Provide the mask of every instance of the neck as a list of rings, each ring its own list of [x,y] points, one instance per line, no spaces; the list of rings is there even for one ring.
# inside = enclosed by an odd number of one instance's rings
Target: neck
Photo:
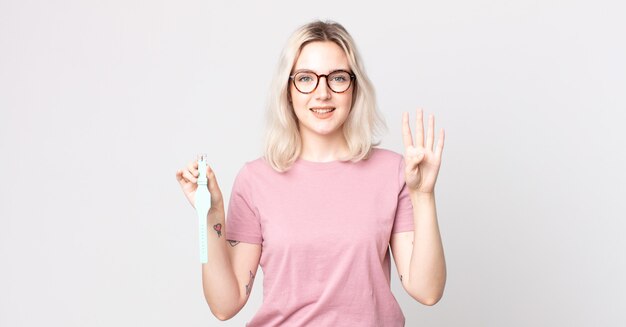
[[[347,143],[340,129],[332,135],[322,135],[311,133],[301,132],[302,146],[300,158],[308,161],[319,162],[324,162],[335,161],[347,155],[349,150]]]

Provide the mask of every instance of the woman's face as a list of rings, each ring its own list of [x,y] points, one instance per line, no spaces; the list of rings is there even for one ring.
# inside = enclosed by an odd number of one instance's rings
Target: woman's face
[[[293,83],[290,79],[290,95],[293,107],[298,120],[300,133],[314,134],[332,137],[343,137],[342,127],[351,110],[354,85],[354,80],[344,93],[335,93],[328,86],[326,77],[320,77],[316,89],[308,94],[304,94],[297,90]],[[351,72],[347,57],[342,48],[333,42],[327,41],[318,41],[307,44],[303,47],[291,73],[292,76],[300,71],[310,71],[320,75],[325,75],[338,70]]]

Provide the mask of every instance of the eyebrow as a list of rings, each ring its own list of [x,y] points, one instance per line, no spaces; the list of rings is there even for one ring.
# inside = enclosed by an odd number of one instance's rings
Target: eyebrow
[[[302,68],[302,69],[295,70],[293,73],[294,74],[301,72],[311,72],[318,73],[311,69]],[[337,69],[333,69],[328,72],[329,74],[336,71],[345,71],[350,72],[350,69],[348,68],[335,68]]]

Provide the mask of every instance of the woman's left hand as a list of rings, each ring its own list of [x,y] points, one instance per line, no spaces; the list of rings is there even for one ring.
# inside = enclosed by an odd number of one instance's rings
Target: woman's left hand
[[[440,166],[445,136],[443,128],[440,131],[437,147],[433,153],[434,135],[434,115],[430,114],[428,124],[428,132],[425,146],[424,142],[423,112],[420,108],[417,112],[415,143],[413,140],[409,122],[409,113],[403,113],[403,141],[405,148],[405,178],[406,184],[410,191],[429,194],[433,193]]]

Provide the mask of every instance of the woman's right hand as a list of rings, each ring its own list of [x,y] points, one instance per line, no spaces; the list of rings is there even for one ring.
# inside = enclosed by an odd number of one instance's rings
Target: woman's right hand
[[[191,205],[195,208],[195,194],[198,186],[197,183],[197,177],[199,176],[198,169],[198,165],[197,161],[192,161],[185,168],[181,169],[176,172],[176,177],[184,193]],[[213,170],[207,165],[206,175],[208,179],[208,188],[211,195],[211,211],[219,210],[223,213],[224,212],[223,197]]]

